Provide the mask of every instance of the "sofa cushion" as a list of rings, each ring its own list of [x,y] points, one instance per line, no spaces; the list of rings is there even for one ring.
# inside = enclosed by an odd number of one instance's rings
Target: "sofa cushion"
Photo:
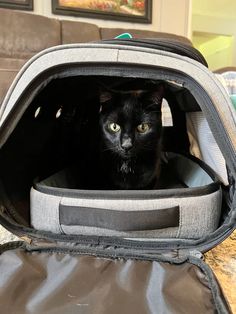
[[[100,34],[99,29],[96,25],[88,23],[80,22],[68,21],[63,20],[61,21],[62,35],[62,44],[77,43],[87,42],[100,40]]]
[[[5,70],[7,71],[0,71],[0,106],[11,84],[17,73],[17,71]]]
[[[13,80],[20,69],[24,64],[27,60],[25,59],[2,58],[1,58],[0,59],[0,104],[1,104]]]
[[[0,57],[26,58],[30,58],[34,54],[48,47],[60,44],[60,23],[58,20],[45,17],[33,14],[4,9],[0,9]]]
[[[27,59],[23,59],[9,58],[1,58],[0,56],[0,71],[10,70],[13,71],[19,71],[20,68],[26,63]]]
[[[145,30],[132,29],[112,28],[101,28],[100,30],[102,39],[110,39],[114,38],[119,35],[127,32],[131,34],[134,38],[171,38],[169,39],[177,40],[189,45],[192,45],[191,41],[187,38],[182,36],[177,35],[168,33],[151,31]]]

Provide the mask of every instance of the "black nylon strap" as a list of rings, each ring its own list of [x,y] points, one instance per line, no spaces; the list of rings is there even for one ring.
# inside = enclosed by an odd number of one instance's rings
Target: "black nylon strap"
[[[152,230],[171,227],[179,227],[179,206],[168,208],[153,210],[139,210],[129,211],[113,210],[96,208],[73,206],[69,206],[60,204],[59,210],[59,214],[60,224],[70,226],[79,226],[96,227],[120,231],[133,231]]]
[[[189,45],[177,39],[176,40],[172,38],[160,38],[160,37],[155,39],[153,38],[146,38],[116,39],[103,39],[102,41],[96,42],[98,43],[105,44],[103,43],[111,44],[124,45],[149,48],[161,50],[170,52],[191,58],[201,63],[205,66],[208,67],[208,66],[207,62],[202,54],[195,48],[189,44]]]

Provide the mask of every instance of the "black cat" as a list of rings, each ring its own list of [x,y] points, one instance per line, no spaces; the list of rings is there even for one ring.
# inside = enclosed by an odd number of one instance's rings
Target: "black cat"
[[[106,188],[115,189],[146,189],[157,188],[159,182],[162,130],[161,105],[164,93],[164,85],[158,85],[153,91],[137,91],[117,92],[111,91],[101,92],[100,99],[100,114],[99,118],[100,132],[100,156],[102,175],[106,184]]]

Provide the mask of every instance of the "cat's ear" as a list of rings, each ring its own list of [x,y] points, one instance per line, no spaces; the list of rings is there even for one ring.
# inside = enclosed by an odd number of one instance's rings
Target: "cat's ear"
[[[105,104],[106,103],[112,99],[112,95],[111,92],[107,91],[100,91],[99,99],[100,101],[100,108],[99,112],[102,112],[103,108]]]
[[[164,90],[164,86],[165,85],[161,84],[159,85],[158,85],[157,89],[153,91],[149,92],[148,93],[148,99],[150,103],[150,105],[159,106],[161,107],[162,101],[164,96],[165,88]]]
[[[111,100],[112,96],[111,92],[107,91],[101,91],[100,94],[100,103],[103,104],[110,100]]]

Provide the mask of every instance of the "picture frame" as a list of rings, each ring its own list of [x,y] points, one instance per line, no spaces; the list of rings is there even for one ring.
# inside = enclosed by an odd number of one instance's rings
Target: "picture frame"
[[[25,10],[32,11],[33,9],[33,0],[2,0],[4,1],[0,1],[0,7],[3,8],[14,9],[21,10]]]
[[[93,18],[131,22],[134,23],[152,23],[152,0],[52,0],[52,11],[54,14],[76,16],[80,17]]]

